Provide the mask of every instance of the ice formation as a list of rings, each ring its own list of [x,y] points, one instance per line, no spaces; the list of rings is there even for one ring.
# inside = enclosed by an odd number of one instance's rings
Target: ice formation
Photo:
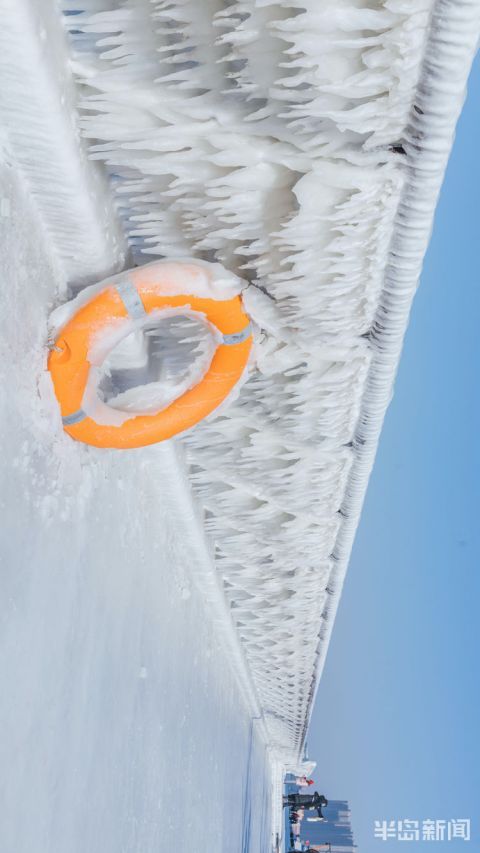
[[[0,109],[2,120],[0,143],[7,137],[6,147],[12,149],[8,159],[21,169],[32,197],[41,214],[46,232],[45,239],[53,238],[58,260],[65,272],[67,281],[79,285],[107,274],[124,262],[126,249],[124,236],[116,218],[105,178],[101,170],[89,161],[76,124],[76,89],[72,75],[66,72],[69,60],[62,24],[55,3],[31,3],[27,0],[2,0],[3,25],[0,31]]]
[[[344,0],[319,3],[314,0],[202,0],[84,0],[80,14],[77,0],[64,0],[80,95],[81,124],[93,158],[105,163],[135,259],[140,263],[149,255],[215,259],[251,282],[245,298],[263,334],[257,344],[257,369],[232,405],[185,439],[194,487],[205,509],[205,523],[215,549],[216,564],[267,724],[271,743],[283,754],[296,755],[301,745],[341,583],[337,564],[348,559],[348,529],[358,521],[359,505],[345,518],[362,452],[358,434],[364,397],[378,353],[372,336],[385,293],[385,272],[409,172],[406,145],[412,113],[421,117],[419,82],[429,38],[434,0]],[[469,2],[460,24],[476,11]],[[393,366],[385,368],[387,395]]]
[[[301,747],[387,402],[455,123],[478,31],[478,0],[329,0],[321,5],[315,0],[82,0],[63,0],[82,129],[92,158],[100,163],[95,189],[79,196],[73,219],[85,240],[75,257],[88,256],[101,278],[104,268],[101,248],[88,226],[88,205],[94,205],[102,169],[107,173],[133,257],[140,264],[151,256],[216,260],[251,284],[243,296],[260,331],[256,347],[257,369],[233,402],[184,440],[193,485],[202,505],[221,582],[272,746],[281,757],[295,763]],[[21,138],[27,169],[63,259],[73,250],[71,221],[61,218],[62,194],[48,188],[49,172],[33,167]],[[53,163],[49,134],[40,134],[44,163]],[[68,145],[76,150],[74,131]]]

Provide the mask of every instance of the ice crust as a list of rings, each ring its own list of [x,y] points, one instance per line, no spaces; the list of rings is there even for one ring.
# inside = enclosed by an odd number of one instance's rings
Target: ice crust
[[[227,300],[242,293],[247,286],[247,282],[243,281],[236,275],[227,271],[219,264],[195,259],[185,258],[180,262],[174,259],[166,261],[153,261],[137,269],[130,270],[109,276],[101,281],[80,290],[74,299],[69,300],[55,308],[50,315],[49,326],[51,336],[57,335],[61,329],[75,314],[83,306],[98,294],[109,287],[130,281],[135,285],[142,283],[157,286],[162,295],[181,295],[186,294],[202,298]]]
[[[81,405],[82,410],[98,424],[120,426],[131,418],[143,413],[154,414],[160,412],[188,390],[200,382],[210,366],[215,350],[222,339],[221,335],[202,313],[185,306],[181,309],[167,308],[149,313],[145,320],[122,319],[106,327],[95,338],[89,350],[88,357],[91,367]],[[172,317],[188,317],[201,321],[205,330],[205,335],[196,339],[195,359],[187,372],[178,375],[176,380],[151,382],[141,384],[118,395],[106,404],[99,393],[99,388],[105,369],[105,362],[110,357],[110,368],[115,365],[115,348],[126,338],[136,332],[140,332],[146,327]],[[246,373],[240,381],[245,381],[247,377]]]
[[[214,571],[182,461],[181,447],[170,442],[125,453],[94,448],[74,441],[63,431],[59,410],[45,362],[46,325],[51,303],[67,286],[33,197],[17,168],[0,163],[0,179],[4,200],[0,222],[2,241],[0,307],[0,435],[3,457],[0,472],[0,492],[2,503],[0,625],[1,853],[193,853],[228,853],[244,833],[258,851],[270,851],[270,766],[257,706],[248,701],[248,685],[240,686],[241,654]]]
[[[5,457],[17,475],[7,523],[6,547],[23,539],[24,516],[17,507],[30,507],[30,536],[19,553],[26,565],[12,574],[16,611],[6,597],[7,631],[10,619],[13,653],[7,657],[16,668],[19,631],[27,631],[26,682],[13,677],[12,684],[26,689],[13,723],[21,737],[30,725],[32,650],[48,665],[42,685],[51,677],[61,685],[50,665],[57,616],[71,613],[59,595],[59,577],[69,584],[76,555],[88,616],[96,630],[93,656],[84,643],[84,625],[78,623],[79,661],[98,664],[98,614],[112,613],[119,588],[118,564],[109,540],[98,550],[97,535],[118,521],[119,495],[124,490],[125,515],[119,529],[132,550],[119,552],[122,574],[134,566],[136,580],[147,552],[161,582],[164,543],[152,538],[152,530],[172,518],[186,526],[193,567],[251,714],[271,750],[275,833],[282,825],[281,792],[284,766],[296,767],[302,749],[382,424],[390,398],[410,309],[480,27],[480,0],[64,0],[66,29],[70,32],[70,58],[55,4],[5,0],[0,65],[6,84],[0,93],[1,145],[6,161],[21,170],[22,195],[34,201],[42,220],[31,228],[22,215],[7,241],[9,249],[21,239],[29,250],[19,265],[9,266],[15,253],[3,255],[10,282],[19,279],[16,291],[6,289],[6,340],[12,340],[4,364],[11,365],[13,351],[18,355],[23,378],[14,393],[5,390]],[[180,444],[107,455],[71,442],[63,433],[53,391],[44,370],[44,325],[49,306],[67,296],[67,282],[76,289],[130,263],[152,256],[222,262],[231,276],[239,274],[250,286],[241,293],[254,324],[256,373],[207,422]],[[58,750],[47,748],[52,783],[33,786],[54,805],[58,792]],[[205,519],[197,518],[178,462],[186,446],[190,460],[190,475]],[[96,611],[82,575],[87,567],[95,590],[107,572],[113,583]],[[28,253],[54,240],[61,276]],[[130,813],[129,832],[156,829],[148,806],[143,817],[137,802]],[[88,541],[88,551],[73,549],[68,563],[58,525]],[[41,751],[58,726],[48,726],[31,748],[45,769]],[[69,722],[69,696],[60,690],[58,729]],[[168,469],[170,497],[163,513],[159,499]],[[52,635],[46,634],[44,615],[53,604]],[[116,220],[119,212],[129,244],[130,260]],[[10,198],[2,200],[0,215],[9,220]],[[85,754],[83,705],[78,742]],[[189,601],[189,584],[183,581],[178,600]],[[227,281],[219,281],[215,299],[229,292]],[[32,631],[47,637],[46,655]],[[77,799],[67,798],[78,825]],[[101,781],[96,750],[93,778]],[[46,401],[48,411],[39,419],[34,414]],[[210,550],[205,548],[203,524],[210,534]],[[131,594],[124,597],[131,625]],[[21,820],[11,822],[16,842]],[[27,833],[38,828],[33,820],[24,824]],[[145,602],[136,611],[144,624]],[[100,809],[109,819],[118,809]],[[46,585],[44,568],[56,582]],[[117,820],[110,833],[123,832]]]
[[[240,0],[231,3],[220,0],[84,0],[82,13],[67,16],[74,72],[80,87],[80,121],[92,158],[105,164],[134,259],[140,263],[148,256],[214,258],[250,282],[245,298],[259,328],[255,348],[257,369],[234,402],[186,438],[194,487],[203,505],[218,570],[269,731],[269,742],[290,762],[300,755],[384,414],[389,401],[403,337],[479,26],[479,0],[324,0]],[[78,13],[77,0],[63,0],[64,10]]]
[[[4,158],[21,170],[22,176],[42,216],[45,243],[54,240],[58,264],[65,272],[63,297],[68,294],[69,284],[79,286],[122,267],[125,262],[126,242],[115,213],[114,204],[103,170],[89,160],[77,123],[77,87],[68,67],[69,61],[68,45],[56,3],[25,0],[2,0],[2,26],[0,30],[0,112],[1,118],[0,145],[4,150]],[[32,271],[32,285],[36,277]]]
[[[380,4],[351,0],[319,4],[313,0],[220,2],[126,0],[123,4],[90,0],[82,13],[69,18],[76,75],[82,86],[81,124],[93,158],[103,162],[110,176],[134,257],[140,263],[149,255],[214,259],[251,283],[243,298],[259,329],[255,350],[257,369],[230,405],[186,437],[193,485],[204,507],[219,574],[268,725],[270,740],[280,753],[298,750],[303,740],[319,646],[325,628],[335,566],[332,556],[342,522],[341,508],[355,456],[353,444],[372,354],[369,338],[381,295],[394,221],[407,170],[401,141],[415,99],[433,0],[389,0]]]

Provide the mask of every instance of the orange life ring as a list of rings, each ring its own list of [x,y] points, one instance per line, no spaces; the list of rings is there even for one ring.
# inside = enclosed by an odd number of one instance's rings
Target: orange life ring
[[[133,448],[148,445],[167,439],[192,427],[218,407],[225,399],[244,374],[252,345],[252,330],[248,316],[244,310],[240,294],[225,300],[189,293],[173,293],[168,281],[161,281],[161,262],[159,262],[160,280],[153,282],[151,272],[142,279],[142,267],[121,276],[119,281],[108,283],[73,315],[57,336],[48,359],[48,366],[61,411],[65,431],[74,439],[102,448]],[[82,409],[82,404],[92,364],[89,360],[89,354],[99,333],[121,320],[148,321],[148,316],[163,309],[180,309],[175,313],[197,313],[203,316],[221,336],[208,369],[199,383],[188,390],[159,412],[128,416],[120,426],[98,423]],[[179,268],[180,264],[169,264],[165,269]]]

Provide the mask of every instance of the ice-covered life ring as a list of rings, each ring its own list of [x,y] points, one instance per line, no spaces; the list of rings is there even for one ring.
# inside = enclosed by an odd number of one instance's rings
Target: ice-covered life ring
[[[48,366],[61,411],[64,429],[73,439],[102,448],[134,448],[162,441],[189,429],[215,410],[241,381],[245,375],[252,344],[252,330],[249,318],[243,307],[241,291],[246,284],[218,264],[194,260],[173,262],[155,262],[118,275],[82,292],[72,303],[57,309],[60,313],[48,360]],[[119,341],[132,332],[157,318],[161,321],[162,315],[185,314],[200,317],[209,328],[214,340],[213,356],[205,372],[199,381],[159,411],[147,414],[120,412],[101,403],[102,416],[97,419],[92,401],[98,390],[92,376]]]

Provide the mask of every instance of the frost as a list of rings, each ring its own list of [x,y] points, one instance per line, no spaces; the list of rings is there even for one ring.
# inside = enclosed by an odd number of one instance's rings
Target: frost
[[[225,3],[220,0],[127,0],[121,4],[92,0],[74,18],[71,37],[78,78],[82,85],[81,125],[92,156],[107,168],[136,263],[152,256],[215,260],[251,284],[242,296],[255,325],[255,366],[246,384],[213,417],[185,437],[194,489],[204,507],[206,528],[215,547],[217,569],[268,724],[271,742],[280,750],[297,749],[302,740],[324,617],[328,607],[335,565],[332,556],[343,520],[340,511],[355,459],[354,440],[373,350],[368,339],[380,301],[395,217],[405,178],[405,159],[398,151],[416,92],[432,4],[431,0],[371,2],[360,0],[286,0],[241,0]]]
[[[244,295],[255,323],[255,368],[236,397],[185,439],[193,485],[202,507],[219,577],[268,728],[270,745],[278,755],[299,750],[325,654],[382,421],[391,392],[403,336],[478,29],[477,1],[329,0],[232,0],[84,0],[81,13],[66,17],[80,99],[79,120],[91,159],[107,173],[135,263],[154,257],[217,261],[250,284]],[[49,222],[63,250],[71,233],[61,215],[73,193],[62,193],[49,145],[42,145],[46,179],[56,178],[51,196],[43,182],[42,204],[50,198]],[[78,0],[64,0],[65,10],[79,12]],[[27,116],[38,128],[42,111],[34,109]]]

